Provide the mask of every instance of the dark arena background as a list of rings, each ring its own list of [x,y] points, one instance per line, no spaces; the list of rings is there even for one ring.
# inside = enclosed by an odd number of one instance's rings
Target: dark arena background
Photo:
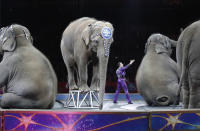
[[[144,55],[144,47],[148,37],[153,33],[160,33],[170,37],[171,38],[177,40],[180,33],[180,29],[199,19],[199,8],[200,2],[197,0],[152,0],[148,1],[144,0],[57,0],[59,1],[51,0],[1,0],[0,15],[0,26],[6,26],[15,23],[26,26],[30,31],[33,37],[35,46],[47,56],[53,65],[59,81],[59,92],[66,92],[65,86],[67,79],[67,71],[62,58],[60,50],[60,44],[63,31],[71,21],[84,16],[94,17],[100,20],[105,20],[111,22],[115,28],[114,37],[114,42],[111,47],[111,52],[109,60],[107,76],[107,83],[106,92],[114,92],[113,85],[116,81],[115,71],[117,67],[117,63],[120,61],[128,63],[130,59],[136,59],[134,65],[129,68],[127,72],[128,81],[135,82],[135,76],[140,63]]]
[[[34,45],[46,55],[52,63],[57,75],[60,85],[59,92],[65,92],[65,89],[62,89],[67,79],[67,71],[62,58],[60,50],[60,44],[63,31],[71,21],[84,16],[94,17],[100,20],[105,20],[111,22],[115,28],[114,37],[114,42],[111,47],[111,51],[108,68],[107,83],[112,86],[105,90],[108,92],[114,92],[112,82],[116,82],[116,78],[115,71],[117,67],[117,62],[120,61],[128,63],[130,59],[136,59],[134,65],[129,68],[127,72],[127,78],[134,83],[136,73],[139,65],[144,55],[144,47],[148,37],[153,33],[160,33],[170,37],[171,38],[177,40],[180,33],[180,28],[184,28],[191,23],[199,19],[199,8],[200,2],[197,0],[190,1],[186,0],[152,0],[148,1],[144,0],[57,0],[59,1],[51,0],[1,0],[1,16],[0,22],[1,26],[6,26],[15,23],[26,26],[30,31],[34,40]]]
[[[135,59],[135,63],[128,69],[126,75],[128,87],[133,103],[141,98],[137,92],[135,81],[137,70],[144,55],[144,50],[147,39],[153,33],[160,33],[165,35],[172,39],[177,40],[182,30],[191,23],[200,19],[200,0],[0,0],[0,28],[14,23],[26,26],[30,31],[34,40],[34,46],[46,55],[50,61],[57,75],[58,81],[58,98],[62,99],[65,94],[68,93],[68,89],[65,87],[67,83],[67,71],[60,50],[60,44],[63,31],[68,25],[72,21],[84,16],[93,17],[99,20],[106,20],[113,24],[114,28],[114,42],[111,46],[111,50],[110,55],[107,74],[106,89],[106,99],[112,99],[116,89],[117,79],[115,72],[117,68],[117,64],[120,60],[127,65],[131,59]],[[126,131],[139,130],[137,131],[156,130],[200,130],[200,110],[179,110],[180,107],[160,108],[156,109],[149,107],[143,106],[139,108],[131,110],[120,108],[111,105],[107,111],[91,110],[71,110],[66,109],[50,110],[1,110],[1,121],[0,126],[2,130],[23,130],[27,131],[31,130],[50,131],[58,130],[69,131],[101,130],[108,131],[113,130],[118,131],[122,130]],[[174,47],[172,57],[176,62],[175,49]],[[120,99],[126,99],[122,93]],[[91,70],[88,75],[91,76]]]

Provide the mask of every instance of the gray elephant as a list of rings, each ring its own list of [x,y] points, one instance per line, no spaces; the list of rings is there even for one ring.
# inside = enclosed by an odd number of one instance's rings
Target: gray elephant
[[[145,46],[145,55],[141,63],[137,72],[136,79],[137,89],[138,87],[139,92],[143,97],[147,104],[151,106],[165,106],[169,105],[173,103],[176,97],[176,94],[178,90],[178,77],[177,66],[175,62],[170,58],[170,56],[172,52],[171,46],[175,46],[176,42],[163,35],[159,34],[154,34],[149,37]]]
[[[177,59],[178,69],[181,75],[179,84],[183,94],[183,107],[186,108],[200,108],[200,60],[200,21],[198,21],[193,23],[183,30],[178,40],[176,50],[176,55]]]
[[[1,28],[0,35],[0,53],[3,53],[3,58],[0,64],[0,87],[5,87],[4,92],[1,99],[1,104],[0,102],[2,108],[52,108],[54,104],[56,96],[57,90],[57,79],[54,71],[50,63],[46,57],[38,50],[32,45],[33,41],[31,35],[29,31],[26,27],[19,25],[15,24],[7,27]]]
[[[61,50],[63,58],[67,68],[68,74],[68,82],[70,90],[75,90],[88,91],[90,90],[99,91],[99,100],[100,104],[99,108],[102,109],[103,105],[103,99],[105,88],[106,77],[107,69],[107,65],[109,57],[109,52],[110,46],[113,41],[113,33],[114,29],[111,23],[104,21],[99,21],[93,18],[84,17],[71,22],[70,24],[65,30],[62,37],[61,46]],[[93,74],[90,89],[87,84],[88,77],[87,70],[89,61],[93,63]],[[76,77],[74,77],[75,75],[76,73]]]

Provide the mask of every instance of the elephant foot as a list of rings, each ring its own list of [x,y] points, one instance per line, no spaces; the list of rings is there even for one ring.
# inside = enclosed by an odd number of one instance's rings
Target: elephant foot
[[[102,110],[103,108],[103,104],[100,104],[99,106],[99,110]]]
[[[99,92],[100,88],[99,90],[99,87],[95,86],[91,86],[91,90],[97,92]]]
[[[158,96],[156,99],[156,101],[157,105],[162,106],[169,106],[170,100],[170,98],[169,97],[165,95],[160,95],[162,96]]]
[[[82,85],[84,86],[80,86],[79,90],[82,92],[88,92],[92,90],[86,85]]]
[[[179,105],[179,100],[175,100],[173,103],[173,105],[177,105],[175,106]]]
[[[184,109],[188,109],[189,105],[187,104],[183,104],[183,107]]]
[[[70,86],[69,89],[72,90],[78,90],[79,89],[75,84],[74,86]]]

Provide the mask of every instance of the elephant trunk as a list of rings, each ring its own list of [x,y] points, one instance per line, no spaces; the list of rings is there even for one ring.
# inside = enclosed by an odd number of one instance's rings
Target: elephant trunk
[[[100,82],[99,97],[99,109],[101,110],[103,107],[103,101],[105,90],[106,79],[107,69],[108,59],[108,55],[107,58],[104,54],[104,50],[103,53],[100,55],[99,60],[99,74]]]
[[[176,47],[177,43],[178,42],[171,39],[169,40],[172,46],[175,47]]]
[[[165,106],[169,105],[170,101],[169,97],[164,95],[162,96],[160,96],[156,97],[156,103],[160,106]]]

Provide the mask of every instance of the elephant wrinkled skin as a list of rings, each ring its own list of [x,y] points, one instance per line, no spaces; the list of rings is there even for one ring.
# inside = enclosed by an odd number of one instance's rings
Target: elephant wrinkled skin
[[[186,108],[200,108],[200,61],[200,21],[198,21],[193,23],[183,30],[179,38],[177,43],[176,54],[177,59],[178,69],[181,75],[180,80],[180,87],[183,93],[183,107]]]
[[[29,31],[26,27],[19,25],[15,24],[7,27],[1,28],[0,35],[0,53],[3,53],[3,59],[0,64],[0,87],[4,87],[4,94],[2,95],[1,104],[0,102],[2,108],[52,108],[54,104],[56,96],[57,90],[57,79],[54,71],[50,63],[46,57],[38,50],[32,45],[32,39],[31,35]]]
[[[146,53],[141,63],[137,72],[136,79],[137,89],[138,87],[139,92],[143,97],[147,104],[151,106],[165,106],[169,105],[173,103],[176,97],[176,94],[178,90],[178,77],[177,68],[176,64],[170,57],[172,50],[171,51],[171,46],[176,45],[176,42],[172,40],[167,37],[160,34],[154,34],[149,37],[145,47],[145,53]]]
[[[107,67],[110,46],[113,41],[112,35],[114,30],[112,24],[108,22],[104,21],[99,21],[93,18],[84,17],[71,22],[65,30],[62,37],[61,44],[61,50],[63,58],[67,68],[68,74],[68,82],[70,90],[80,90],[84,92],[91,91],[89,90],[99,91],[99,97],[100,109],[102,109],[103,103],[103,96],[105,91],[105,87]],[[88,87],[87,82],[88,78],[87,69],[89,61],[93,66],[93,73],[92,80],[90,88]]]

